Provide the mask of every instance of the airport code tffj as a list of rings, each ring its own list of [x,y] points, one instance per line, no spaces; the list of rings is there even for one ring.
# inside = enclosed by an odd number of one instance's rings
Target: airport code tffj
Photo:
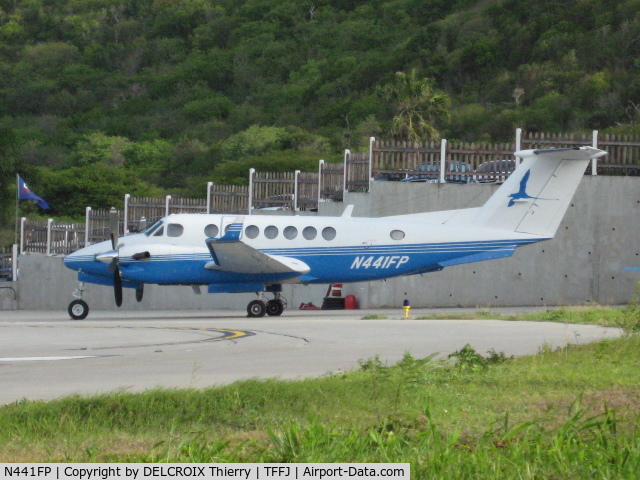
[[[42,464],[3,464],[0,473],[0,480],[17,479],[62,480],[111,480],[188,479],[197,478],[201,479],[266,480],[286,479],[290,480],[307,479],[321,480],[340,479],[375,478],[397,480],[410,480],[410,463],[340,463],[332,464],[310,463],[288,464],[165,464],[157,466],[150,464],[68,464],[44,463]]]

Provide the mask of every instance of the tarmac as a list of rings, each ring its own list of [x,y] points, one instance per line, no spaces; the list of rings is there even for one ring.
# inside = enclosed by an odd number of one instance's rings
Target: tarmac
[[[298,379],[333,374],[358,368],[360,362],[378,355],[383,362],[395,363],[407,352],[420,359],[435,354],[443,358],[469,344],[482,355],[491,350],[517,356],[534,354],[544,347],[556,348],[571,343],[579,344],[619,336],[620,329],[589,325],[578,325],[547,322],[519,322],[487,319],[477,320],[453,320],[405,319],[402,310],[288,310],[280,317],[248,318],[243,311],[92,311],[84,321],[71,321],[65,311],[2,311],[0,318],[0,405],[23,400],[49,400],[70,395],[91,395],[116,391],[138,392],[154,388],[204,388],[250,378]],[[435,314],[474,312],[478,309],[411,309],[410,317],[428,317]],[[504,315],[541,309],[543,307],[519,307],[490,310]],[[363,319],[371,315],[381,315],[387,319]]]

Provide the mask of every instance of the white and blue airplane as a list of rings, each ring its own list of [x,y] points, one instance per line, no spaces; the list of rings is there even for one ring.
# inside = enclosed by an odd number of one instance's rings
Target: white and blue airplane
[[[117,306],[121,305],[123,287],[135,289],[138,302],[142,299],[144,284],[191,285],[197,294],[204,285],[210,293],[256,292],[258,297],[247,305],[248,316],[281,315],[286,305],[280,294],[283,284],[322,284],[360,282],[438,271],[449,266],[507,257],[518,247],[553,238],[590,161],[607,153],[592,147],[576,147],[539,150],[525,150],[514,153],[523,161],[482,207],[375,218],[351,217],[353,206],[348,206],[341,217],[193,214],[174,214],[163,218],[144,232],[89,246],[67,256],[64,261],[68,268],[78,271],[78,281],[113,287]],[[89,311],[88,304],[81,299],[82,285],[76,298],[69,306],[69,315],[75,319],[84,319]],[[265,292],[274,294],[271,300],[265,300]]]

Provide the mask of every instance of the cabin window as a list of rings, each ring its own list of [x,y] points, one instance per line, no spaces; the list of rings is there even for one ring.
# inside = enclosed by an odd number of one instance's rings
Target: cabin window
[[[251,225],[246,227],[245,232],[245,236],[251,239],[254,239],[258,237],[259,233],[259,229],[256,225]]]
[[[322,236],[324,239],[329,241],[334,239],[336,236],[336,230],[332,227],[327,227],[322,230]]]
[[[304,228],[302,234],[305,239],[309,240],[313,240],[317,235],[317,230],[313,227],[309,226]]]
[[[209,238],[215,237],[219,234],[219,229],[217,225],[213,224],[210,224],[205,227],[204,232],[208,239]]]
[[[167,227],[167,236],[172,237],[180,237],[184,232],[184,227],[180,224],[168,224]]]
[[[392,232],[391,230],[390,237],[394,240],[401,240],[405,237],[405,233],[403,231],[399,230],[393,230]]]
[[[298,233],[298,230],[293,226],[288,226],[284,229],[283,234],[285,238],[291,240],[296,238]]]
[[[275,239],[278,235],[279,232],[277,227],[272,225],[266,227],[264,231],[265,236],[269,239]]]
[[[148,236],[152,235],[163,223],[162,221],[158,221],[150,227],[145,231],[145,235]]]

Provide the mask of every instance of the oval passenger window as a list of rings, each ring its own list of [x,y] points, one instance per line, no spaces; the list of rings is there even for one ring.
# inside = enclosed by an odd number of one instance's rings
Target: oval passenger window
[[[305,227],[302,234],[305,239],[309,240],[313,240],[317,235],[317,231],[314,227],[308,226],[310,227]]]
[[[269,239],[274,239],[277,237],[278,233],[278,228],[272,225],[267,227],[266,227],[264,231],[265,236]]]
[[[298,232],[296,228],[297,227],[289,226],[284,229],[283,233],[284,237],[290,240],[295,239],[297,236]]]
[[[405,237],[405,233],[403,231],[399,230],[393,230],[392,232],[391,230],[390,237],[394,240],[401,240]]]
[[[204,232],[208,239],[209,238],[215,237],[218,235],[219,229],[217,225],[213,224],[210,224],[205,227]]]
[[[324,239],[329,241],[332,240],[336,237],[336,230],[332,227],[325,227],[322,232],[322,236]]]
[[[258,227],[254,225],[249,225],[251,226],[247,226],[245,230],[245,234],[248,238],[253,239],[257,238],[259,234],[259,229]]]

